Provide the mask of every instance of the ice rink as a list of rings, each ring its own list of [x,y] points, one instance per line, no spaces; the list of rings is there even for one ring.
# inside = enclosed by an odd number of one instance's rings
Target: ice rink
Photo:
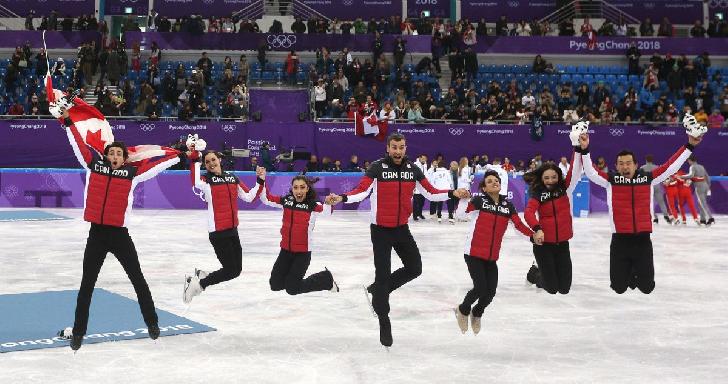
[[[18,383],[512,383],[724,383],[728,381],[728,272],[726,216],[717,217],[718,224],[712,228],[670,227],[661,222],[653,235],[657,287],[649,296],[634,290],[619,296],[609,288],[608,256],[610,228],[606,215],[575,220],[575,238],[571,243],[574,276],[571,294],[553,296],[525,284],[525,275],[533,259],[530,241],[509,229],[501,252],[498,294],[483,316],[484,328],[480,335],[460,334],[452,310],[472,285],[462,255],[467,224],[414,223],[410,225],[423,257],[423,275],[391,295],[394,344],[388,353],[378,342],[378,324],[370,311],[360,285],[373,281],[374,273],[367,212],[340,212],[317,222],[310,274],[328,266],[341,286],[341,293],[326,292],[295,296],[270,291],[267,279],[279,249],[280,212],[241,211],[239,232],[243,246],[243,274],[239,279],[208,288],[188,306],[182,303],[183,276],[197,268],[210,271],[220,267],[207,237],[205,211],[134,211],[129,227],[157,307],[219,329],[215,332],[83,346],[75,356],[68,347],[0,354],[0,382]],[[82,256],[89,225],[81,219],[81,210],[47,210],[74,218],[66,221],[0,223],[2,238],[2,294],[74,289],[80,285]],[[135,299],[135,294],[118,262],[109,255],[96,286]]]

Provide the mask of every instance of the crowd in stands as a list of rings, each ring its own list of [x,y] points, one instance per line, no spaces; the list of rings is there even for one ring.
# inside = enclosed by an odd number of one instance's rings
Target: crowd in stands
[[[458,47],[444,46],[437,33],[433,38],[433,55],[422,59],[417,65],[403,65],[404,44],[397,43],[392,54],[395,62],[390,62],[374,42],[372,58],[366,57],[363,62],[345,49],[333,59],[325,48],[317,52],[317,62],[309,68],[316,118],[354,118],[355,113],[366,115],[377,113],[380,119],[406,121],[416,123],[432,120],[449,120],[472,124],[509,123],[525,124],[536,119],[543,121],[571,121],[579,117],[602,123],[625,122],[645,122],[677,123],[683,113],[690,111],[701,121],[720,128],[728,116],[728,88],[724,85],[722,71],[712,68],[709,55],[705,53],[691,59],[684,55],[678,57],[653,55],[643,67],[639,65],[640,52],[634,44],[626,52],[628,67],[606,68],[591,66],[555,66],[537,54],[531,66],[509,66],[479,65],[477,57],[468,47],[461,51]],[[437,80],[441,55],[446,56],[452,77],[449,89],[441,91]]]
[[[80,98],[93,101],[95,106],[106,116],[145,116],[150,119],[175,116],[183,120],[208,119],[212,117],[244,118],[248,115],[249,95],[247,87],[249,67],[247,59],[243,54],[235,63],[229,55],[220,63],[213,63],[204,51],[197,62],[162,61],[162,52],[154,43],[147,58],[142,60],[140,48],[137,44],[128,51],[121,42],[113,41],[104,48],[93,41],[82,44],[78,51],[76,59],[70,60],[60,58],[47,62],[48,58],[43,47],[34,53],[29,43],[18,47],[10,59],[0,60],[0,114],[46,116],[50,115],[43,80],[49,69],[52,76],[54,88],[78,92]]]

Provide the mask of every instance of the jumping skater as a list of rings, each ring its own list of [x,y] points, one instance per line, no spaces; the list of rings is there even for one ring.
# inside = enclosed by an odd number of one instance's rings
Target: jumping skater
[[[221,166],[222,154],[212,151],[206,152],[202,158],[194,143],[188,153],[188,158],[193,161],[190,165],[193,186],[202,191],[202,196],[207,205],[208,238],[222,267],[218,270],[209,273],[202,270],[196,269],[192,275],[185,276],[183,291],[183,303],[190,303],[194,297],[198,295],[210,286],[237,278],[242,270],[242,248],[237,227],[239,223],[237,200],[239,198],[249,203],[254,201],[261,191],[260,185],[257,183],[250,189],[232,173],[223,171]],[[207,171],[205,175],[201,175],[200,171],[201,165],[199,160],[203,161]],[[264,168],[258,167],[256,172],[258,176]]]
[[[265,204],[283,210],[280,245],[281,249],[272,269],[269,283],[272,291],[279,291],[284,290],[290,295],[294,295],[317,291],[324,291],[339,292],[339,288],[333,277],[332,273],[326,268],[322,271],[304,278],[311,260],[311,238],[317,216],[322,215],[331,215],[332,211],[331,205],[319,203],[316,199],[316,193],[312,185],[319,179],[310,179],[302,175],[295,176],[292,180],[290,192],[284,196],[279,196],[272,194],[265,183],[266,174],[264,170],[259,177],[259,183],[265,184],[264,191],[261,195],[261,201]]]
[[[78,130],[69,117],[68,111],[63,111],[62,118],[71,145],[77,158],[86,171],[86,186],[84,200],[84,220],[91,224],[84,254],[82,279],[77,299],[74,325],[70,336],[62,330],[61,336],[70,338],[70,346],[74,351],[80,348],[86,333],[93,290],[107,253],[112,253],[120,263],[134,287],[142,314],[151,339],[157,339],[160,333],[157,315],[151,293],[141,269],[136,249],[126,227],[133,204],[134,190],[138,184],[155,177],[158,173],[181,161],[177,154],[171,154],[159,160],[147,163],[138,167],[126,163],[129,156],[128,148],[117,140],[105,146],[103,157],[87,146]]]
[[[618,153],[616,161],[617,170],[606,173],[596,169],[591,160],[589,149],[589,134],[581,134],[580,139],[584,171],[592,182],[607,189],[609,213],[613,232],[610,247],[610,274],[611,288],[618,294],[624,293],[630,285],[631,280],[645,294],[651,293],[655,287],[654,274],[653,249],[650,235],[652,228],[651,207],[652,201],[651,196],[653,186],[660,183],[678,170],[693,151],[694,147],[701,142],[705,128],[697,124],[692,116],[685,116],[684,125],[688,134],[688,143],[683,146],[664,164],[649,172],[638,169],[634,154],[626,149]]]
[[[536,233],[536,237],[543,237],[543,245],[533,245],[533,251],[538,265],[537,278],[533,278],[533,267],[528,276],[530,282],[542,288],[551,294],[559,293],[566,294],[570,291],[572,279],[572,265],[570,257],[569,241],[573,236],[571,196],[580,179],[582,171],[581,158],[581,148],[576,146],[567,173],[564,177],[560,167],[552,163],[545,163],[535,171],[529,174],[532,179],[529,193],[530,197],[524,212],[524,218],[526,222]]]
[[[378,317],[380,328],[380,343],[388,348],[392,344],[389,297],[392,292],[421,274],[422,266],[420,252],[408,226],[408,219],[411,213],[413,192],[417,187],[429,201],[444,201],[451,197],[464,198],[469,196],[469,192],[461,189],[448,191],[435,189],[427,180],[421,170],[407,159],[405,137],[398,133],[392,133],[387,139],[387,156],[372,163],[357,187],[353,190],[342,195],[330,194],[327,198],[327,203],[334,204],[341,202],[352,203],[361,201],[371,194],[371,236],[373,247],[375,270],[375,282],[367,287],[367,292],[372,295],[372,306]],[[396,251],[403,264],[402,268],[391,273],[391,249]]]
[[[511,221],[517,230],[533,240],[535,244],[541,244],[543,237],[534,235],[533,231],[522,222],[514,206],[505,196],[500,194],[501,188],[499,175],[496,171],[490,170],[485,172],[484,177],[479,186],[479,190],[482,194],[471,199],[466,210],[471,219],[471,226],[466,239],[464,259],[473,283],[473,287],[466,295],[460,305],[454,308],[457,321],[462,333],[466,333],[468,329],[468,316],[470,316],[473,333],[477,335],[481,328],[481,320],[484,310],[491,302],[495,296],[498,282],[498,270],[497,263],[504,234]]]

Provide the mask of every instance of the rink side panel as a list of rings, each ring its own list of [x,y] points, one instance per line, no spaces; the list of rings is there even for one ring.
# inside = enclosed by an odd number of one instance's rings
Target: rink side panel
[[[11,208],[82,208],[85,179],[83,170],[78,169],[0,169],[0,207]],[[139,185],[134,192],[134,208],[161,209],[206,209],[206,204],[196,193],[200,190],[193,190],[188,171],[166,171],[158,176]],[[361,173],[312,173],[308,175],[321,178],[314,186],[321,201],[329,193],[343,193],[356,187],[362,177]],[[728,213],[728,176],[712,176],[711,196],[707,199],[714,213]],[[580,199],[578,207],[587,207],[590,212],[607,212],[606,194],[603,188],[592,184],[574,199]],[[272,193],[283,196],[289,191],[291,180],[297,173],[271,173],[268,179],[268,186]],[[518,210],[523,211],[527,197],[527,187],[520,176],[509,180],[509,195]],[[274,209],[262,204],[258,200],[248,204],[239,199],[239,210],[267,210]],[[352,210],[369,210],[369,199],[361,203],[339,205],[337,209]],[[255,182],[254,172],[235,172],[245,184],[252,187]],[[477,175],[472,188],[476,188],[478,179]]]

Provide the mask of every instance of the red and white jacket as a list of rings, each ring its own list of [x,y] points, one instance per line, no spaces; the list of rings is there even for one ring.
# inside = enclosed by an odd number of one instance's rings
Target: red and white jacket
[[[92,223],[120,227],[126,227],[128,217],[133,205],[133,192],[138,184],[152,178],[162,171],[179,162],[177,154],[167,156],[156,161],[150,162],[138,167],[126,164],[116,170],[112,169],[111,164],[101,155],[87,146],[80,134],[74,125],[69,125],[66,130],[69,141],[79,162],[86,170],[86,179],[84,195],[84,220]]]
[[[686,144],[670,157],[666,163],[659,166],[652,171],[637,170],[633,178],[629,179],[614,171],[606,173],[596,169],[593,164],[587,149],[582,156],[584,171],[591,181],[607,189],[607,200],[613,233],[625,234],[652,233],[652,225],[651,208],[654,204],[652,188],[665,180],[677,171],[692,153],[693,145]]]
[[[452,191],[435,189],[429,182],[420,168],[413,164],[405,158],[400,165],[396,165],[389,156],[372,163],[355,189],[342,195],[344,202],[349,203],[359,202],[365,199],[371,193],[370,203],[371,207],[370,219],[372,224],[391,228],[406,225],[412,213],[412,197],[416,188],[427,199],[433,201],[444,201],[453,196]]]
[[[324,215],[331,215],[333,207],[314,201],[297,202],[294,196],[290,194],[281,197],[271,193],[266,185],[264,188],[265,192],[261,194],[261,201],[265,204],[274,207],[283,209],[282,227],[280,231],[281,235],[280,247],[285,250],[294,253],[300,253],[309,252],[312,247],[312,235],[315,225],[316,217],[321,214]]]
[[[565,177],[566,190],[559,187],[551,191],[542,187],[532,191],[530,198],[524,212],[524,218],[526,222],[534,231],[543,230],[545,243],[557,243],[567,241],[573,237],[571,196],[581,177],[582,172],[581,157],[580,153],[574,152],[569,169]]]
[[[512,222],[518,231],[529,237],[533,236],[533,231],[522,222],[513,204],[502,194],[497,204],[489,195],[474,196],[468,204],[466,211],[470,218],[470,228],[466,240],[466,245],[464,253],[470,256],[492,261],[498,260],[503,237],[509,223]]]
[[[208,172],[204,175],[200,175],[200,162],[193,162],[191,165],[191,170],[193,185],[203,192],[204,199],[208,205],[208,231],[211,233],[235,228],[239,225],[237,199],[239,198],[247,202],[252,202],[259,195],[261,190],[260,186],[257,182],[253,188],[249,188],[232,173],[222,172],[220,176]]]

